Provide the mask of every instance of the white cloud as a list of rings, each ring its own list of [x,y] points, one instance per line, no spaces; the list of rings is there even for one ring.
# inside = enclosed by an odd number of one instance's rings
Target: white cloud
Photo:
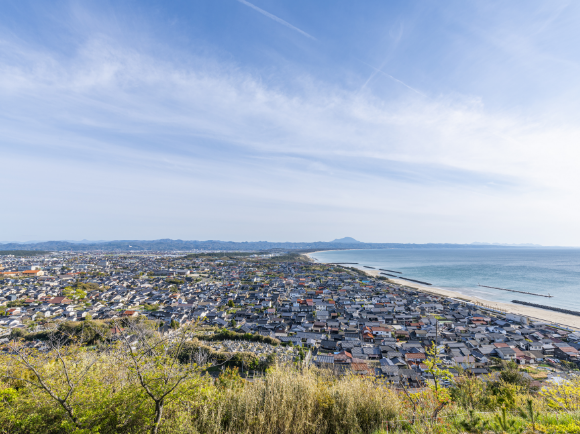
[[[148,223],[137,227],[141,231],[166,218],[177,219],[176,230],[185,231],[192,220],[217,232],[216,221],[241,219],[254,233],[281,234],[277,239],[322,239],[321,227],[330,232],[369,223],[361,237],[367,239],[378,230],[382,241],[472,241],[483,226],[500,241],[580,244],[580,238],[565,240],[580,211],[571,201],[580,180],[576,167],[580,129],[572,124],[558,123],[541,112],[530,118],[517,113],[491,112],[478,97],[453,95],[425,98],[410,93],[392,100],[376,97],[368,89],[361,93],[350,92],[302,75],[293,82],[292,90],[284,90],[274,82],[266,82],[234,65],[194,56],[178,64],[106,39],[91,39],[70,60],[5,41],[0,66],[0,97],[5,108],[0,118],[3,157],[11,163],[3,181],[13,180],[13,201],[38,185],[54,193],[62,192],[72,208],[80,191],[90,192],[82,201],[83,207],[99,204],[99,217],[114,226],[104,209],[121,209],[124,230],[137,230],[127,222],[149,212]],[[185,199],[188,204],[180,217],[145,206],[150,198],[166,208]],[[53,217],[42,216],[39,221],[57,220],[62,208],[46,200],[45,208]],[[311,222],[308,236],[295,227],[279,228],[281,222]],[[562,223],[555,234],[541,228],[547,216]],[[70,176],[88,181],[84,189],[59,172],[77,166]],[[89,235],[79,233],[78,238],[116,238],[105,232]],[[179,233],[163,235],[161,222],[155,229],[160,236],[189,237]],[[384,228],[385,221],[402,232],[395,235]],[[211,210],[199,214],[201,203],[211,203]],[[13,222],[22,217],[13,209]],[[36,169],[21,172],[22,165]],[[134,233],[135,238],[152,238]],[[565,215],[554,216],[559,208]],[[39,238],[28,234],[22,238]]]

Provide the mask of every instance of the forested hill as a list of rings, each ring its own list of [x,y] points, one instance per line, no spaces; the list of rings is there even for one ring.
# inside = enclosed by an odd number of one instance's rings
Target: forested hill
[[[158,240],[124,240],[101,242],[86,242],[80,243],[64,241],[52,241],[32,243],[10,243],[0,244],[0,251],[16,250],[69,251],[140,251],[173,251],[210,250],[259,251],[276,249],[285,250],[304,250],[355,249],[377,249],[400,248],[460,248],[464,247],[480,248],[499,247],[497,246],[478,246],[462,244],[412,244],[390,243],[367,243],[359,242],[347,243],[342,240],[337,240],[330,242],[274,242],[262,241],[240,242],[209,240],[205,241],[191,241],[164,239]]]

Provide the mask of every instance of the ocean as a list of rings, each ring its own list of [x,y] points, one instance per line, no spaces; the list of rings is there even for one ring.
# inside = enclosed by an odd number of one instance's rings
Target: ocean
[[[421,248],[370,250],[349,250],[317,252],[310,255],[321,262],[358,262],[357,268],[368,266],[403,272],[400,276],[430,283],[435,287],[446,289],[492,301],[507,302],[518,300],[580,311],[580,249],[532,248]],[[480,287],[477,284],[554,296],[547,298]]]

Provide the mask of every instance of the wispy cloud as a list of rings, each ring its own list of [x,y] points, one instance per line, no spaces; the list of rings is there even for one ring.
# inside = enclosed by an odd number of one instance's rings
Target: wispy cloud
[[[46,152],[45,142],[50,141],[50,154],[95,155],[134,159],[136,149],[140,159],[149,158],[148,164],[158,165],[177,155],[198,165],[194,155],[211,160],[224,149],[236,158],[270,157],[277,161],[291,155],[305,160],[317,159],[332,168],[334,160],[353,158],[404,164],[408,175],[417,164],[417,173],[429,165],[431,183],[437,179],[437,166],[442,172],[442,179],[449,179],[448,171],[458,170],[465,174],[459,184],[474,185],[465,179],[470,170],[476,178],[503,183],[506,176],[523,184],[552,185],[560,179],[568,185],[570,178],[554,177],[552,169],[560,163],[558,172],[561,176],[574,168],[561,160],[562,153],[578,135],[577,128],[550,128],[550,122],[528,121],[487,110],[478,99],[452,96],[423,99],[409,98],[387,101],[375,97],[369,92],[350,92],[301,78],[302,89],[296,92],[282,91],[254,76],[224,64],[212,66],[204,58],[193,59],[188,68],[102,40],[92,40],[82,47],[76,57],[65,61],[49,55],[34,56],[34,51],[12,47],[21,64],[5,64],[0,70],[0,93],[9,110],[0,124],[4,146],[18,145],[10,151]],[[548,153],[539,138],[554,142]],[[350,169],[365,174],[364,163]]]
[[[264,10],[245,0],[237,0],[241,3],[257,11],[267,17],[293,30],[298,32],[304,36],[316,40],[313,36],[302,30],[296,27],[284,20]]]

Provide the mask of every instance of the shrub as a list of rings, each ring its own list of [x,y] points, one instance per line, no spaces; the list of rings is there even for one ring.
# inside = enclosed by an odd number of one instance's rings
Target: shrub
[[[239,340],[264,343],[272,345],[278,345],[282,342],[275,338],[268,336],[263,336],[258,334],[244,333],[239,333],[225,329],[222,329],[217,333],[207,336],[203,336],[203,339],[209,341],[235,340]]]
[[[545,398],[549,406],[555,409],[569,411],[576,411],[580,410],[580,377],[573,377],[575,378],[556,384],[554,384],[544,387],[539,394]]]

